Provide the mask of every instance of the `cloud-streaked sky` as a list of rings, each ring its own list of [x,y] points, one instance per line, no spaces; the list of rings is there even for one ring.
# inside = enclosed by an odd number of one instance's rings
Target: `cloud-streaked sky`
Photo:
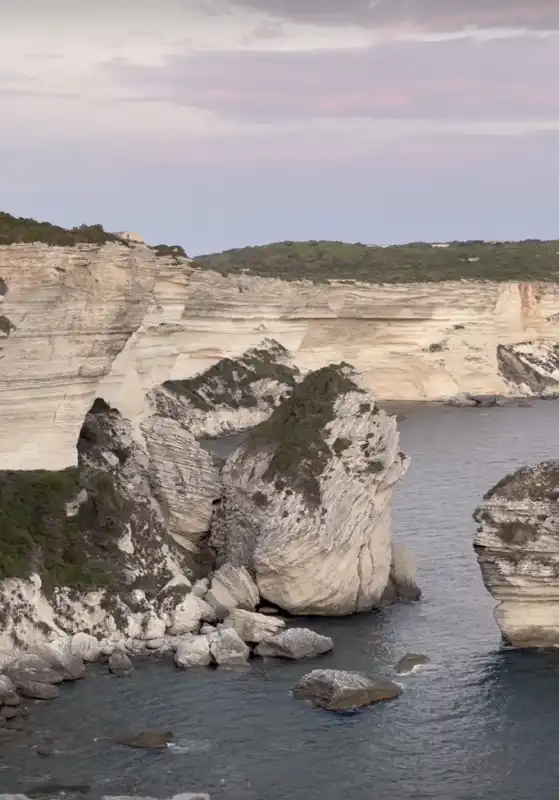
[[[70,225],[100,221],[109,229],[138,230],[149,242],[181,243],[191,254],[281,239],[323,238],[385,243],[423,239],[559,237],[554,203],[559,179],[559,0],[267,0],[171,0],[146,8],[121,0],[77,1],[2,0],[0,34],[0,209]]]

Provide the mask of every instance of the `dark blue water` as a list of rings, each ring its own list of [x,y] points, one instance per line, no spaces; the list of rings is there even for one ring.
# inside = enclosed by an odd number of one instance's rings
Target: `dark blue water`
[[[506,472],[520,465],[556,456],[559,452],[559,404],[548,402],[533,407],[478,410],[425,407],[408,410],[401,424],[403,448],[412,455],[412,467],[393,500],[395,538],[416,552],[424,601],[346,620],[311,620],[312,626],[334,637],[336,652],[313,663],[253,663],[248,669],[233,671],[203,669],[180,673],[169,663],[150,662],[139,666],[131,679],[118,680],[99,670],[77,685],[69,686],[57,702],[36,706],[31,719],[33,733],[18,744],[0,745],[0,791],[20,792],[46,781],[92,784],[91,798],[107,794],[136,794],[164,798],[185,791],[209,791],[214,799],[243,800],[553,800],[559,797],[559,654],[503,652],[492,616],[493,603],[483,587],[471,543],[475,526],[470,515],[483,492]],[[401,679],[405,689],[400,699],[353,715],[335,716],[293,700],[288,691],[302,674],[317,665],[386,673],[407,650],[430,655],[434,668]],[[181,745],[161,753],[128,750],[94,739],[151,727],[172,728]],[[60,752],[49,759],[41,759],[32,748],[50,731]]]

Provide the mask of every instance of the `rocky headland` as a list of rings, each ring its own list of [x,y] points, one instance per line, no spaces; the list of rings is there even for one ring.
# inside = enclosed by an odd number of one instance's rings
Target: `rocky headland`
[[[88,663],[103,663],[118,677],[131,674],[134,656],[170,655],[178,668],[245,666],[251,657],[294,659],[314,657],[331,651],[335,642],[295,623],[294,614],[346,615],[379,608],[396,601],[420,599],[412,556],[391,542],[390,501],[393,486],[405,473],[409,459],[400,451],[395,419],[381,410],[349,364],[334,365],[306,373],[296,367],[290,354],[274,340],[266,340],[237,359],[223,359],[193,378],[167,380],[147,394],[142,416],[132,421],[99,396],[85,414],[76,445],[77,464],[61,470],[3,470],[0,474],[0,535],[3,545],[0,561],[0,667],[5,693],[2,710],[5,731],[17,730],[19,698],[55,699],[61,683],[82,678]],[[203,436],[247,432],[243,442],[223,461],[203,447]],[[311,562],[315,578],[308,581]]]
[[[348,615],[420,598],[412,555],[392,540],[390,506],[393,488],[405,474],[409,459],[400,449],[396,420],[378,407],[378,398],[448,400],[465,392],[476,396],[553,394],[559,381],[555,338],[559,296],[555,283],[442,282],[385,284],[331,279],[320,282],[216,271],[170,247],[155,248],[96,229],[76,230],[61,244],[24,239],[0,246],[0,542],[0,665],[4,728],[14,727],[21,698],[56,698],[59,683],[83,677],[85,664],[103,662],[116,676],[130,674],[134,655],[168,654],[179,668],[246,665],[251,657],[302,658],[329,653],[335,642],[296,624],[296,615]],[[202,439],[245,433],[239,446],[224,460],[211,455]]]
[[[506,643],[520,647],[559,647],[559,462],[547,461],[532,467],[524,467],[505,477],[487,492],[474,515],[478,528],[475,540],[475,547],[485,586],[498,603],[495,612],[495,618]]]

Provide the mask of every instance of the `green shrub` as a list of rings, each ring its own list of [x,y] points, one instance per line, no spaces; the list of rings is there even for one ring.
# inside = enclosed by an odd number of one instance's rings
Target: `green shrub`
[[[207,412],[216,406],[223,405],[233,408],[244,407],[248,408],[257,406],[257,400],[252,391],[252,383],[262,379],[270,379],[289,386],[295,385],[298,370],[280,362],[287,352],[281,345],[276,343],[268,349],[253,348],[237,359],[223,358],[203,373],[190,379],[168,381],[163,384],[165,388],[188,399],[195,407]]]
[[[0,212],[0,245],[7,245],[17,243],[32,243],[39,242],[54,246],[73,246],[79,243],[103,244],[110,241],[120,241],[115,235],[105,231],[101,225],[83,225],[69,229],[46,222],[42,222],[29,218],[15,217],[4,212]]]
[[[331,241],[280,242],[262,246],[240,248],[198,257],[194,261],[201,268],[214,270],[224,274],[237,274],[244,270],[259,276],[280,278],[290,281],[304,279],[319,283],[334,279],[350,282],[358,281],[376,283],[436,282],[454,280],[529,281],[557,281],[559,277],[559,241],[525,240],[527,241],[495,243],[479,241],[454,242],[447,248],[432,247],[428,242],[382,247]]]
[[[123,532],[127,514],[126,501],[118,494],[110,474],[71,468],[62,471],[0,472],[0,579],[29,576],[32,572],[39,572],[47,590],[60,585],[70,586],[82,589],[110,585],[115,575],[117,549],[116,542]],[[66,504],[73,501],[84,487],[89,495],[75,516],[66,517]]]
[[[331,365],[308,374],[293,390],[291,396],[275,409],[269,419],[252,429],[247,441],[247,450],[269,448],[273,453],[264,479],[274,483],[278,491],[288,486],[302,494],[310,505],[317,506],[321,501],[319,479],[333,454],[325,439],[325,427],[334,419],[336,399],[347,392],[360,390],[348,375],[344,365]]]

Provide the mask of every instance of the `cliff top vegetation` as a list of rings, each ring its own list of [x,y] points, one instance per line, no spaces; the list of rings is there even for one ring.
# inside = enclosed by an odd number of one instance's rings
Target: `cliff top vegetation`
[[[39,242],[54,246],[72,246],[81,243],[103,244],[110,241],[119,241],[116,235],[109,233],[100,225],[83,225],[69,229],[46,222],[38,221],[31,218],[16,217],[4,212],[0,212],[0,245],[7,245],[17,243],[32,243]]]
[[[353,391],[361,391],[351,377],[351,370],[347,364],[328,366],[307,374],[303,380],[295,386],[290,397],[274,410],[268,419],[252,429],[247,440],[248,449],[270,448],[274,451],[263,479],[276,483],[278,490],[287,487],[302,494],[311,506],[319,506],[321,497],[319,479],[333,454],[326,441],[325,428],[335,418],[335,403],[340,396]],[[344,450],[343,442],[338,441],[337,450]]]
[[[197,257],[194,261],[196,266],[217,271],[225,275],[245,272],[258,276],[279,278],[292,281],[306,279],[318,284],[331,280],[352,282],[387,283],[434,282],[462,280],[500,281],[559,281],[559,240],[543,241],[534,239],[515,242],[490,242],[478,241],[452,242],[445,246],[419,242],[386,247],[330,241],[280,242],[261,246],[247,247]]]
[[[251,349],[236,359],[224,358],[217,362],[204,372],[189,379],[167,381],[163,385],[166,389],[184,397],[196,408],[207,411],[221,405],[237,409],[241,407],[250,408],[258,405],[253,384],[261,380],[272,380],[289,387],[295,386],[298,370],[283,361],[289,356],[287,350],[275,341],[267,341],[262,347]],[[274,398],[270,396],[270,405],[274,405]]]
[[[71,228],[67,228],[31,218],[15,217],[5,212],[0,212],[0,245],[7,245],[19,243],[42,243],[52,246],[63,246],[70,247],[79,244],[104,244],[108,242],[117,242],[128,247],[128,242],[115,234],[106,231],[101,224],[83,225]],[[151,248],[157,256],[165,256],[177,258],[187,258],[185,251],[180,245],[173,245],[159,244]]]

